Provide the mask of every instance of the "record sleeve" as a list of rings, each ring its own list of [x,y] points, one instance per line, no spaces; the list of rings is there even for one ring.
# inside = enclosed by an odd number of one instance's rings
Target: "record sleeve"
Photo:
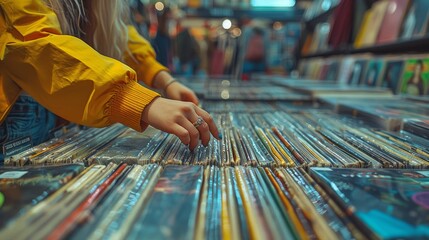
[[[377,43],[386,43],[394,41],[398,38],[400,30],[401,25],[403,21],[405,14],[408,9],[409,0],[388,0],[389,2],[388,6],[383,19],[377,39]]]
[[[394,94],[397,94],[399,89],[402,72],[403,71],[404,61],[402,60],[396,60],[392,61],[388,61],[386,64],[385,70],[383,75],[382,78],[381,86],[384,87],[391,89]]]
[[[191,239],[195,236],[194,227],[196,225],[197,211],[199,203],[199,197],[202,189],[203,173],[203,168],[200,166],[166,166],[157,183],[154,188],[152,195],[145,209],[135,223],[132,228],[127,238],[138,239],[156,238],[169,239]]]
[[[428,120],[410,119],[406,119],[404,122],[403,126],[403,130],[414,134],[420,137],[427,139],[429,139],[429,118]]]
[[[67,239],[83,239],[87,238],[94,239],[100,238],[109,239],[123,239],[126,235],[134,222],[136,217],[140,214],[149,198],[153,188],[159,177],[162,167],[154,164],[150,164],[142,166],[138,165],[133,165],[128,172],[124,172],[122,176],[114,185],[102,200],[93,209],[89,218],[75,229],[71,234],[67,236]]]
[[[107,164],[111,162],[117,162],[115,163],[125,162],[129,164],[136,164],[138,160],[143,154],[143,149],[147,146],[153,135],[157,134],[158,130],[151,128],[147,128],[144,133],[138,132],[131,129],[127,129],[127,130],[104,147],[99,149],[95,154],[88,159],[88,165],[93,164]]]
[[[348,79],[347,81],[349,85],[355,85],[355,86],[360,84],[361,80],[363,77],[366,70],[367,62],[368,64],[368,59],[364,58],[360,59],[358,59],[354,61],[353,67],[350,74],[348,75]]]
[[[363,231],[369,238],[388,239],[423,239],[429,237],[429,207],[428,200],[429,170],[424,170],[366,169],[345,169],[323,168],[311,168],[310,173],[326,190],[337,202],[349,216],[353,218]]]
[[[364,18],[354,44],[355,48],[358,48],[370,45],[372,45],[377,41],[377,37],[381,28],[383,20],[388,8],[389,2],[386,0],[378,1],[374,3],[370,9],[366,11]]]
[[[337,80],[339,84],[347,84],[350,75],[351,75],[356,59],[357,59],[356,56],[347,56],[342,59],[340,68],[338,70],[338,75]]]
[[[13,220],[27,211],[31,207],[42,201],[84,170],[84,166],[80,164],[72,164],[70,165],[51,166],[37,167],[33,166],[21,167],[0,167],[0,228],[4,227],[8,224],[13,224]]]
[[[380,58],[376,58],[369,61],[365,76],[362,82],[363,85],[370,86],[380,86],[380,82],[381,76],[384,70],[385,64],[385,63],[384,59]]]
[[[412,37],[419,37],[423,36],[427,33],[427,29],[429,17],[429,13],[427,10],[429,7],[429,2],[425,0],[414,0],[412,1],[413,5],[409,11],[408,16],[411,14],[414,19],[415,17],[415,24],[414,28],[412,28],[413,32],[412,33]]]
[[[423,59],[410,59],[405,62],[404,70],[403,72],[401,85],[400,92],[404,94],[418,96],[425,95],[428,93],[429,79],[429,59],[425,58]]]
[[[312,202],[315,208],[318,212],[325,220],[331,228],[334,233],[341,239],[352,239],[353,237],[352,233],[348,227],[347,227],[349,220],[343,217],[339,217],[335,212],[331,206],[327,201],[315,187],[318,185],[313,184],[307,179],[305,179],[303,173],[296,169],[287,169],[288,174],[292,177],[295,182],[300,185],[302,190],[305,194],[308,199]]]

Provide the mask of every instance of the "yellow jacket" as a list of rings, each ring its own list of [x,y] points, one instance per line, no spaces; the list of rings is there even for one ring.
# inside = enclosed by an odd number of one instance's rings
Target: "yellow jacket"
[[[84,42],[74,36],[62,35],[58,19],[54,12],[46,6],[43,0],[0,0],[1,13],[0,18],[0,123],[3,121],[19,95],[23,90],[52,112],[70,121],[88,126],[101,127],[118,122],[142,132],[146,126],[141,126],[140,121],[143,110],[158,94],[144,87],[137,83],[137,76],[149,86],[152,86],[152,80],[159,71],[167,69],[155,61],[155,54],[148,42],[139,35],[134,27],[129,26],[129,48],[134,57],[125,56],[125,61],[129,66],[111,58],[101,55]]]

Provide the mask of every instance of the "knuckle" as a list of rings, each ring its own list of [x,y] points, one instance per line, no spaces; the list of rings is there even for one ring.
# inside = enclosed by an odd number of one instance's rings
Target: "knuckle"
[[[180,131],[182,132],[179,132],[176,134],[182,142],[188,142],[189,140],[189,136],[188,132],[184,131]]]
[[[181,121],[183,117],[183,115],[181,114],[175,114],[173,117],[174,122],[177,123]]]
[[[190,113],[195,110],[194,109],[195,104],[191,103],[185,103],[183,107],[182,106],[182,111],[186,113]]]

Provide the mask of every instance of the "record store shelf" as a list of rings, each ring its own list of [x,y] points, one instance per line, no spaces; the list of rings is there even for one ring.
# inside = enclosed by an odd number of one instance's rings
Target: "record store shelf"
[[[363,53],[384,54],[405,54],[426,52],[429,51],[429,47],[427,43],[429,40],[429,36],[427,36],[404,40],[400,40],[393,42],[378,44],[370,46],[366,46],[359,48],[355,48],[351,46],[342,47],[337,49],[331,49],[326,51],[316,52],[301,56],[303,58],[326,57],[338,55],[359,54]]]
[[[404,121],[405,131],[391,131],[379,128],[346,114],[339,114],[328,108],[305,108],[288,101],[233,101],[205,100],[202,107],[212,114],[223,135],[220,141],[212,139],[207,147],[199,146],[191,153],[176,137],[151,128],[141,134],[117,124],[103,129],[82,129],[78,127],[70,129],[62,136],[6,159],[4,164],[12,166],[0,168],[0,185],[3,201],[0,211],[0,235],[2,239],[149,239],[391,239],[406,238],[413,239],[429,237],[429,206],[428,202],[429,170],[429,141],[426,137],[428,126],[417,119]],[[12,169],[15,178],[5,178]]]

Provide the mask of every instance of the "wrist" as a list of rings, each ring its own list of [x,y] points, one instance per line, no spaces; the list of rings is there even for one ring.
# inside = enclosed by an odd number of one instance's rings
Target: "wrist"
[[[164,95],[165,94],[168,88],[171,85],[176,82],[177,82],[177,80],[173,78],[172,78],[166,82],[162,90],[163,90]]]
[[[154,78],[152,87],[153,87],[159,90],[163,90],[165,87],[166,83],[167,83],[173,78],[168,72],[164,71],[160,71]]]
[[[141,115],[140,124],[143,126],[145,126],[149,124],[149,118],[150,112],[149,114],[150,109],[155,102],[162,97],[157,96],[159,97],[154,98],[150,103],[145,106]]]

